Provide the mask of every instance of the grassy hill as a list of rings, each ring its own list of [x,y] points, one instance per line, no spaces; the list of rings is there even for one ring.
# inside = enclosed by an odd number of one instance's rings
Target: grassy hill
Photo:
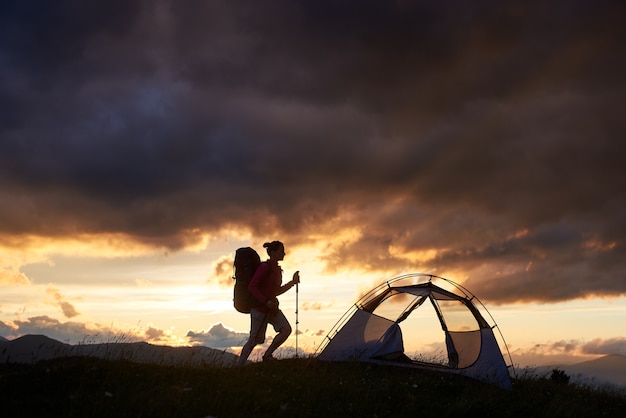
[[[335,417],[402,417],[406,416],[437,417],[480,416],[515,417],[519,416],[550,417],[592,416],[621,417],[626,409],[626,394],[611,389],[583,387],[548,378],[529,377],[515,380],[513,391],[509,392],[465,378],[409,369],[377,366],[360,363],[329,364],[306,359],[288,359],[270,363],[259,363],[241,367],[174,367],[76,357],[45,361],[32,365],[0,364],[0,410],[3,416],[124,417]]]

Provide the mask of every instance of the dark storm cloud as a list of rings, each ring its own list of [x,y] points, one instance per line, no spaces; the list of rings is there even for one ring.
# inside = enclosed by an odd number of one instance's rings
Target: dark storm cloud
[[[260,236],[279,234],[294,244],[312,232],[333,237],[338,226],[360,228],[361,238],[355,242],[332,242],[325,257],[331,270],[357,263],[384,272],[413,268],[465,271],[478,295],[497,301],[569,299],[586,295],[618,295],[626,292],[624,247],[626,178],[623,167],[625,41],[624,2],[508,2],[310,1],[194,1],[161,1],[101,2],[3,2],[0,23],[0,187],[0,232],[7,234],[31,233],[52,236],[83,232],[125,232],[142,241],[177,249],[185,244],[184,231],[195,228],[211,231],[226,225],[247,225]],[[398,251],[438,250],[433,260],[409,262]]]

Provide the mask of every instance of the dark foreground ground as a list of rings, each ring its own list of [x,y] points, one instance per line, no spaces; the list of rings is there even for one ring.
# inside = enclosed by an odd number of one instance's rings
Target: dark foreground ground
[[[516,380],[511,392],[460,377],[412,370],[352,363],[328,364],[306,359],[294,359],[235,368],[189,368],[113,362],[89,358],[69,358],[29,365],[0,365],[0,413],[6,417],[318,417],[448,417],[471,416],[510,417],[623,417],[626,410],[626,397],[623,392],[608,388],[596,388],[577,386],[548,378],[528,377]]]

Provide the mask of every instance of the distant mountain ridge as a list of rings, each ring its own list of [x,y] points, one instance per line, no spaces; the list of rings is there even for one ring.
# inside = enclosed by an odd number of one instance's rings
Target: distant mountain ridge
[[[590,376],[601,380],[620,385],[626,385],[626,355],[612,354],[593,360],[585,362],[559,367],[571,376],[578,375]]]
[[[547,373],[554,369],[558,369],[563,371],[570,376],[572,382],[587,383],[594,383],[598,384],[607,383],[626,387],[626,355],[612,354],[597,359],[579,363],[562,365],[562,364],[542,366],[536,369],[540,372]]]
[[[202,346],[184,347],[156,346],[145,342],[127,343],[109,343],[72,345],[63,343],[43,335],[27,335],[11,340],[0,337],[0,363],[21,363],[32,364],[39,361],[65,357],[74,357],[78,356],[95,357],[110,360],[125,360],[140,363],[181,366],[191,366],[210,365],[229,366],[234,364],[239,357],[234,354]]]

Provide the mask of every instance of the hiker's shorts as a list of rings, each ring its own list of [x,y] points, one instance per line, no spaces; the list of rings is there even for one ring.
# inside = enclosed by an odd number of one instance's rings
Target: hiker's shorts
[[[260,344],[264,343],[268,323],[272,325],[275,331],[279,332],[281,328],[290,326],[289,322],[281,310],[278,310],[274,312],[264,313],[252,308],[250,313],[251,321],[251,328],[250,337],[255,339],[256,344]]]

